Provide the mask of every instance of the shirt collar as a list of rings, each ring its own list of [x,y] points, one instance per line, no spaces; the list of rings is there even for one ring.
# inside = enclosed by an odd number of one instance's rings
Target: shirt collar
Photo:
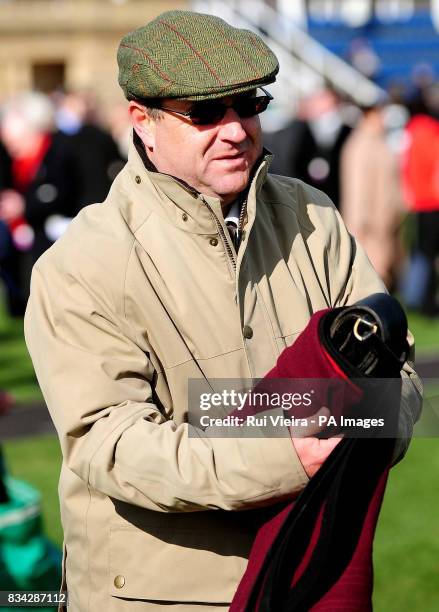
[[[241,212],[242,207],[245,200],[245,197],[240,197],[233,202],[229,210],[227,215],[225,217],[225,222],[226,224],[230,222],[234,223],[237,227],[239,224],[239,220]]]

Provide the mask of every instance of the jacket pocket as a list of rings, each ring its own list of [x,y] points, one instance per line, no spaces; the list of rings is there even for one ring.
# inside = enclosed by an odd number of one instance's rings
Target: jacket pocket
[[[299,331],[285,335],[278,336],[276,339],[279,355],[281,354],[284,349],[292,345],[300,334],[302,330],[299,330]]]
[[[241,577],[246,569],[248,552],[251,545],[247,536],[242,535],[242,542],[237,542],[235,533],[231,539],[224,532],[216,534],[206,530],[197,531],[180,529],[168,530],[155,530],[153,534],[131,529],[110,529],[110,553],[109,594],[116,597],[140,600],[175,602],[210,603],[230,603]]]

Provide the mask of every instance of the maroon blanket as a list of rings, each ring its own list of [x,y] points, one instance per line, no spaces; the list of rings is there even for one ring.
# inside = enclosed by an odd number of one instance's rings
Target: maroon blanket
[[[334,450],[297,499],[275,511],[274,515],[259,530],[250,555],[247,569],[239,585],[230,608],[230,612],[324,612],[365,612],[371,610],[373,577],[372,560],[372,547],[375,528],[384,492],[395,440],[372,438],[345,438]],[[327,382],[318,386],[317,395],[312,407],[295,416],[308,416],[321,406],[327,406],[334,415],[353,413],[363,394],[363,390],[351,382],[342,368],[323,346],[321,337],[322,321],[328,311],[322,311],[315,314],[293,346],[286,349],[279,358],[276,365],[257,386],[256,390],[285,391],[291,383],[287,379],[321,379]],[[254,408],[244,407],[243,415],[254,412]],[[298,381],[294,381],[294,391],[302,384]],[[341,380],[347,381],[343,386],[334,383]]]

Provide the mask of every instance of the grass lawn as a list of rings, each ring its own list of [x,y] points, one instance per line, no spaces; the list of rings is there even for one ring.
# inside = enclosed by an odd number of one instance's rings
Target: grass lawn
[[[437,483],[437,475],[439,471],[439,439],[414,439],[404,460],[392,470],[376,534],[374,555],[375,567],[375,612],[432,612],[438,610],[439,594],[439,523],[437,519],[439,499]]]
[[[49,435],[4,442],[2,444],[8,471],[11,475],[35,486],[41,492],[44,521],[46,533],[50,539],[61,547],[62,543],[62,532],[59,515],[59,506],[57,489],[61,462],[61,453],[58,440],[55,436]]]
[[[416,356],[432,354],[433,353],[439,356],[439,317],[434,319],[428,318],[417,313],[408,311],[409,327],[415,338],[416,344]]]
[[[18,402],[39,401],[43,399],[34,373],[32,364],[25,345],[23,335],[23,322],[20,318],[12,319],[5,314],[0,292],[0,389],[6,390],[11,392]]]
[[[439,598],[439,522],[437,518],[439,498],[437,491],[436,476],[439,472],[439,439],[418,439],[413,441],[405,460],[392,470],[387,489],[375,539],[375,579],[374,612],[437,612]],[[24,479],[35,486],[42,492],[46,531],[49,537],[61,546],[62,538],[58,509],[57,486],[60,463],[60,453],[57,440],[49,436],[4,443],[5,456],[12,475]]]

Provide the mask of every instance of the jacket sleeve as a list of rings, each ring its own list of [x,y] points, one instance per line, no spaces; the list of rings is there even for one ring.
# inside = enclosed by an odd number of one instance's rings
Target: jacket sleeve
[[[65,465],[91,487],[106,495],[148,509],[167,512],[181,512],[215,509],[236,510],[269,504],[294,495],[302,489],[308,479],[295,453],[290,439],[209,438],[203,431],[166,419],[152,400],[151,383],[154,371],[149,358],[130,337],[121,319],[105,305],[101,294],[68,274],[37,263],[33,271],[31,293],[25,319],[25,337],[42,391],[60,437]]]
[[[350,244],[350,256],[345,261],[349,261],[349,265],[345,270],[345,280],[341,291],[334,306],[339,306],[347,304],[353,304],[359,300],[373,293],[386,292],[386,288],[373,268],[361,246],[350,236],[345,228],[341,226],[341,243]],[[394,464],[401,460],[407,451],[413,432],[414,425],[421,415],[423,387],[422,383],[414,368],[414,338],[409,331],[408,339],[410,347],[410,355],[401,372],[402,382],[402,389],[398,432],[393,459]]]

